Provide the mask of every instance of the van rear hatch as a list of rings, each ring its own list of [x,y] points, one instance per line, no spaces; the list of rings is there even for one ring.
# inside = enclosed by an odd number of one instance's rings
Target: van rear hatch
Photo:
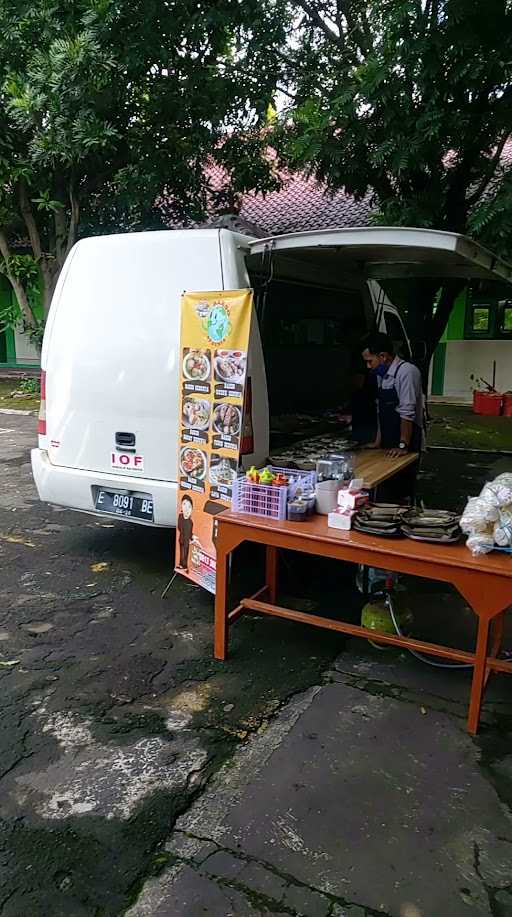
[[[286,271],[299,257],[304,267],[309,263],[322,268],[326,273],[343,270],[345,276],[355,275],[361,278],[381,280],[387,278],[430,277],[442,278],[454,277],[471,279],[475,278],[512,281],[512,266],[469,238],[452,232],[404,227],[357,227],[285,234],[253,241],[249,244],[248,267],[253,270],[265,259],[272,255],[273,263],[272,276],[286,276]]]
[[[127,473],[160,480],[176,481],[180,297],[184,289],[223,289],[218,230],[204,231],[137,233],[87,239],[77,243],[63,272],[49,319],[41,363],[46,373],[46,443],[52,464],[103,473]],[[118,461],[121,453],[130,457],[125,466]]]

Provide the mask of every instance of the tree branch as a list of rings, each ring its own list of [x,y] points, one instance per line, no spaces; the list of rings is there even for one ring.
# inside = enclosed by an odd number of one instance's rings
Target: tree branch
[[[327,23],[322,17],[316,8],[312,6],[308,0],[295,0],[295,2],[307,15],[333,44],[342,49],[344,48],[344,42],[343,37],[338,35]]]
[[[39,233],[32,209],[28,194],[28,187],[25,179],[22,178],[19,182],[18,187],[20,205],[20,209],[27,229],[34,257],[37,261],[41,261],[43,257],[41,242]]]
[[[344,45],[345,43],[344,37],[343,22],[343,5],[342,0],[336,0],[336,23],[338,30],[339,35]]]
[[[7,238],[4,231],[0,229],[0,250],[5,266],[5,273],[13,289],[22,313],[29,324],[33,326],[35,318],[30,306],[27,294],[23,285],[19,279],[15,276],[9,266],[10,259],[12,255]]]
[[[27,229],[34,257],[39,266],[43,282],[43,298],[46,312],[49,303],[54,283],[54,276],[48,258],[43,251],[39,232],[32,208],[28,193],[28,186],[26,180],[22,178],[19,183],[18,187],[21,212]]]
[[[297,100],[296,99],[296,95],[292,93],[287,89],[281,85],[280,84],[276,84],[276,88],[279,92],[284,94],[285,95],[293,101]]]
[[[302,70],[303,62],[295,61],[287,55],[283,53],[280,49],[275,48],[274,51],[275,55],[289,67],[296,70]]]
[[[467,199],[468,205],[473,206],[481,197],[487,188],[495,173],[497,165],[498,165],[505,145],[511,133],[507,130],[498,144],[484,176],[475,190]]]
[[[435,350],[439,341],[443,334],[457,297],[467,284],[467,281],[462,278],[453,278],[443,282],[441,293],[435,313],[431,319],[427,342],[428,356],[429,361]]]
[[[76,241],[78,230],[80,215],[80,206],[78,197],[76,196],[72,178],[69,183],[69,191],[70,209],[71,209],[67,241],[65,253],[66,257]]]
[[[63,205],[54,211],[55,237],[55,246],[56,260],[60,266],[61,266],[65,257],[65,246],[67,234],[66,227],[66,216],[64,206]]]

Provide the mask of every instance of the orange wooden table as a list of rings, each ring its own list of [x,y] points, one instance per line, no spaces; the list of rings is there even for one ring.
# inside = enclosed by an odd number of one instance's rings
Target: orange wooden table
[[[303,523],[280,522],[259,517],[239,515],[230,512],[218,516],[217,555],[217,576],[215,610],[215,657],[222,660],[227,658],[229,626],[245,613],[258,612],[377,641],[375,632],[362,627],[277,606],[277,551],[282,548],[452,583],[469,604],[479,619],[475,653],[395,635],[378,634],[378,642],[400,646],[449,660],[474,665],[468,719],[468,731],[474,735],[478,728],[483,693],[490,671],[512,672],[512,663],[498,658],[502,641],[505,611],[512,603],[512,556],[495,553],[475,558],[464,545],[436,545],[404,539],[392,539],[330,529],[324,516],[314,516]],[[235,609],[228,611],[228,558],[232,551],[245,540],[266,545],[266,583],[253,597],[243,599]]]

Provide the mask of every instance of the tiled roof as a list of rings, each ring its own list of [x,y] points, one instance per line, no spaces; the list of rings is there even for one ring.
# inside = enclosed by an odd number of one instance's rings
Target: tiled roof
[[[211,191],[209,196],[208,217],[204,223],[191,225],[222,226],[257,236],[315,229],[351,227],[368,223],[372,209],[369,196],[359,202],[341,190],[331,194],[316,180],[299,173],[290,173],[283,171],[279,172],[280,189],[266,194],[255,192],[232,196],[229,206],[224,205],[221,210],[215,206],[216,197],[228,183],[227,175],[219,166],[213,165],[208,168],[208,179]],[[167,221],[169,226],[176,227],[181,224],[173,218],[168,201],[164,208],[168,214]]]
[[[341,190],[329,195],[319,182],[299,174],[287,177],[281,189],[264,195],[255,193],[246,194],[242,198],[239,212],[242,219],[254,223],[268,234],[276,234],[317,229],[340,228],[368,224],[372,208],[369,197],[358,201]]]
[[[229,195],[232,203],[219,209],[215,204],[216,198],[228,185],[227,174],[217,165],[211,165],[208,169],[208,177],[211,193],[209,197],[208,218],[204,223],[194,225],[221,226],[256,236],[261,236],[320,229],[352,227],[368,224],[375,209],[371,202],[370,193],[360,201],[341,190],[330,194],[319,181],[300,173],[292,173],[281,170],[279,174],[280,189],[266,194],[252,192],[236,196]],[[512,141],[508,140],[501,156],[501,168],[508,170],[512,165]],[[169,214],[168,225],[175,227],[179,224]],[[490,183],[487,193],[492,194],[496,179]]]

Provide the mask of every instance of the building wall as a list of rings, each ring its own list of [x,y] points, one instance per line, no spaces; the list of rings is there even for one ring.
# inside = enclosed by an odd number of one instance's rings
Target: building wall
[[[18,329],[8,328],[0,332],[0,367],[22,368],[40,365],[40,352],[32,343],[29,337]],[[8,280],[0,273],[0,311],[11,306],[14,298],[14,294]],[[42,303],[35,302],[36,314],[42,315]]]
[[[459,341],[447,341],[446,346],[446,352],[443,395],[471,400],[474,387],[478,387],[476,382],[470,379],[472,374],[476,379],[482,378],[491,383],[493,375],[493,361],[496,361],[496,387],[500,392],[512,390],[512,342],[493,340],[484,341],[474,340],[463,340]]]
[[[430,390],[431,394],[471,402],[474,389],[478,387],[478,379],[482,378],[491,383],[493,378],[493,363],[496,362],[496,388],[500,391],[512,390],[512,340],[500,338],[477,339],[467,336],[467,311],[472,303],[471,293],[467,290],[458,297],[442,339],[433,358]],[[492,300],[493,297],[478,296],[478,300]]]
[[[38,366],[40,363],[40,352],[37,347],[34,346],[29,337],[29,336],[21,332],[16,329],[14,333],[15,354],[16,362],[22,365],[33,365]]]

